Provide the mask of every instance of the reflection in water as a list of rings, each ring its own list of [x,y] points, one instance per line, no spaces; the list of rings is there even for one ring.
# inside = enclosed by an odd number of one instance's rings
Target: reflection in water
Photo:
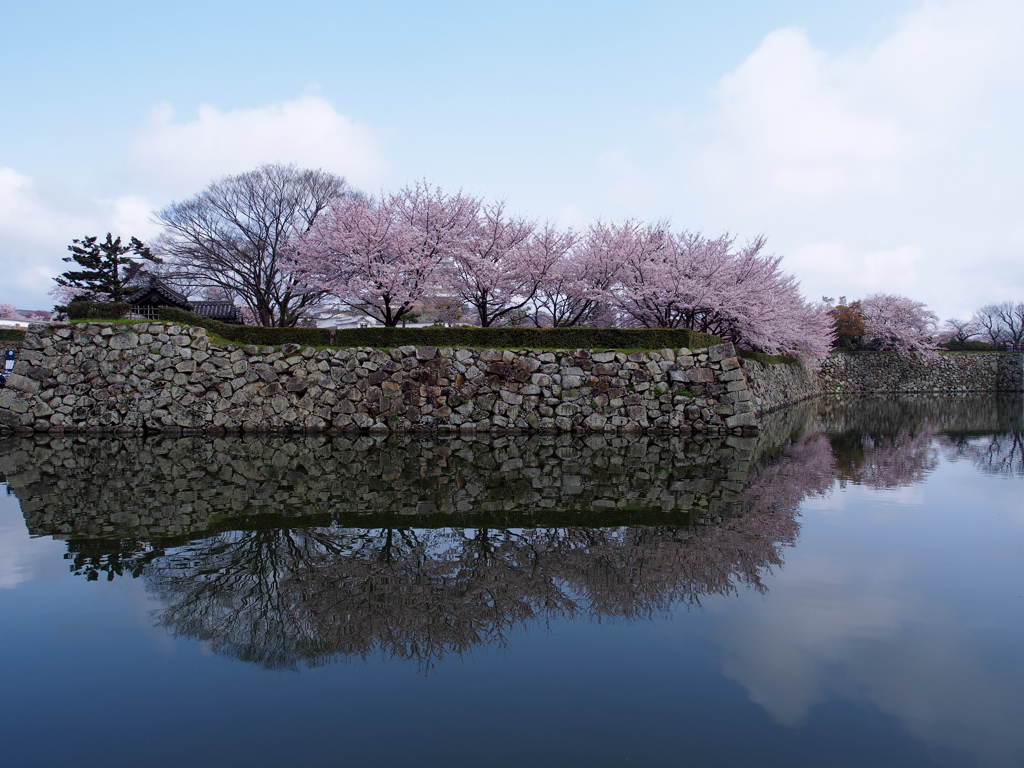
[[[414,660],[422,665],[478,645],[503,644],[512,628],[558,617],[637,619],[746,587],[763,592],[765,571],[782,565],[782,549],[797,539],[796,506],[809,494],[823,493],[831,484],[833,461],[827,439],[814,432],[790,444],[794,414],[787,415],[756,439],[736,439],[515,437],[438,440],[192,438],[119,441],[79,437],[8,441],[2,466],[20,500],[31,533],[66,537],[74,571],[89,578],[141,577],[163,606],[157,620],[173,634],[200,638],[216,651],[269,667],[324,664],[337,657],[379,655]]]
[[[116,440],[83,437],[11,438],[0,444],[0,468],[19,498],[30,532],[66,538],[73,570],[89,579],[141,576],[162,605],[157,620],[173,634],[201,639],[219,653],[274,668],[324,664],[341,657],[383,655],[425,664],[479,645],[503,645],[515,627],[562,617],[639,619],[743,588],[765,591],[764,574],[783,565],[783,549],[795,543],[799,528],[795,512],[805,498],[830,492],[834,479],[881,489],[918,483],[938,462],[940,447],[998,472],[1022,473],[1020,400],[861,400],[852,408],[836,402],[803,405],[776,415],[756,438],[600,437],[486,437],[421,440],[410,438],[199,438]]]
[[[879,489],[901,488],[919,483],[939,465],[940,450],[951,445],[960,446],[954,454],[969,457],[996,472],[1010,472],[1022,462],[1020,447],[1024,406],[1020,396],[1004,395],[998,397],[949,399],[923,396],[861,398],[851,402],[825,400],[819,406],[819,428],[830,435],[837,462],[837,478],[841,486],[851,483]]]

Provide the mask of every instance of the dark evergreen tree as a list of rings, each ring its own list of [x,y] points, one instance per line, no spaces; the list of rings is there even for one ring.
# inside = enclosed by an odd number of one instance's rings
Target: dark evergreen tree
[[[58,285],[81,290],[81,295],[88,300],[120,302],[131,292],[130,287],[138,277],[144,266],[144,262],[161,263],[161,259],[153,255],[148,247],[133,236],[127,245],[123,245],[120,237],[114,239],[108,231],[105,241],[99,242],[96,236],[75,239],[68,247],[73,256],[64,257],[63,261],[76,263],[81,269],[68,271],[55,278]]]

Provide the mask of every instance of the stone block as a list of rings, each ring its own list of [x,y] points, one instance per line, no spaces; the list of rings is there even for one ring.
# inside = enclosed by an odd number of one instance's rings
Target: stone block
[[[40,383],[31,378],[17,374],[12,373],[8,379],[6,384],[6,388],[11,390],[24,392],[30,394],[37,394],[40,390]]]
[[[518,406],[523,403],[523,396],[504,389],[502,389],[500,394],[501,398],[507,405]]]
[[[736,357],[736,351],[733,343],[725,343],[709,347],[707,351],[707,356],[710,361],[715,362],[719,362],[727,358]]]
[[[110,349],[121,350],[137,347],[139,343],[139,334],[132,332],[125,332],[110,336],[108,345]]]
[[[731,429],[739,427],[752,426],[757,426],[757,422],[756,419],[752,413],[746,412],[748,413],[741,413],[725,418],[725,425]]]

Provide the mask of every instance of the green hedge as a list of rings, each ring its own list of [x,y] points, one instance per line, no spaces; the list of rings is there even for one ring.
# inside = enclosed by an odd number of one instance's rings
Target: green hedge
[[[129,312],[131,308],[129,304],[122,302],[97,302],[77,300],[69,303],[67,307],[67,313],[70,319],[74,320],[95,319],[117,319],[125,317]]]
[[[20,342],[24,340],[26,331],[21,329],[16,329],[0,328],[0,342]]]
[[[1005,345],[1001,346],[997,346],[987,342],[972,340],[968,340],[962,344],[951,342],[939,345],[940,349],[951,351],[982,352],[992,352],[1005,351]]]
[[[173,308],[161,307],[158,314],[162,320],[202,327],[223,338],[239,344],[272,345],[295,343],[308,346],[393,348],[405,345],[447,347],[563,349],[622,349],[703,348],[722,342],[717,336],[680,329],[559,328],[551,329],[500,327],[502,328],[457,327],[336,329],[314,328],[274,328],[226,324]]]

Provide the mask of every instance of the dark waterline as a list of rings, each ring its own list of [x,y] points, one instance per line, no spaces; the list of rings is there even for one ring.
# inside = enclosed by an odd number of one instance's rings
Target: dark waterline
[[[1019,397],[891,398],[805,404],[772,417],[757,438],[527,437],[422,440],[395,438],[11,438],[0,441],[0,594],[0,717],[5,765],[330,765],[1018,765],[1024,762],[1024,661],[1024,408]]]

